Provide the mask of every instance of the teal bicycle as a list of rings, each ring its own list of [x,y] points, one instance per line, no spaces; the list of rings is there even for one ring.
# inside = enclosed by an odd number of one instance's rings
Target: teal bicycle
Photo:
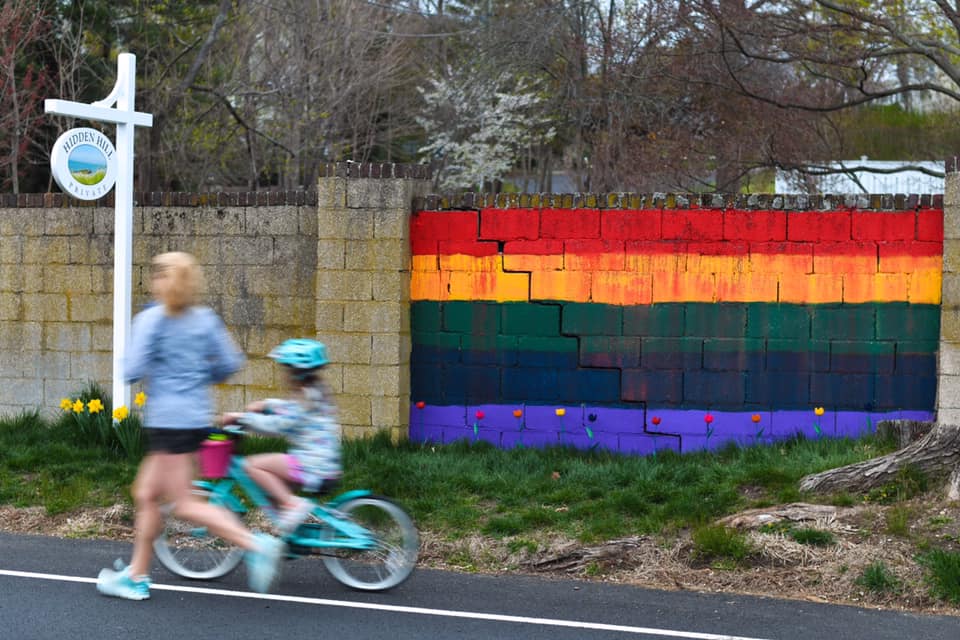
[[[308,519],[284,538],[290,559],[319,554],[327,571],[341,583],[351,588],[364,591],[383,591],[397,586],[409,577],[416,565],[419,551],[419,535],[411,518],[396,502],[365,490],[352,490],[316,504]],[[157,558],[171,572],[189,579],[208,580],[222,577],[237,567],[245,551],[206,530],[167,514],[163,531],[153,543]],[[194,495],[231,510],[249,525],[257,508],[276,525],[278,515],[267,496],[249,477],[244,470],[242,456],[233,456],[224,478],[194,481]],[[244,502],[253,503],[249,509]]]

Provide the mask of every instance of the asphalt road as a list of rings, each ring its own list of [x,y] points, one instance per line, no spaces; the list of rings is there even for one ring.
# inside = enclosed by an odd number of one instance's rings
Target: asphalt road
[[[0,638],[12,640],[95,639],[101,640],[255,638],[333,638],[338,640],[467,639],[555,640],[642,639],[664,638],[710,640],[952,640],[960,637],[960,618],[918,615],[752,597],[656,591],[620,585],[518,576],[485,576],[418,569],[406,583],[385,594],[356,593],[334,582],[315,558],[286,562],[278,591],[265,597],[248,591],[243,567],[216,582],[187,582],[157,566],[153,574],[154,587],[150,601],[134,602],[102,597],[94,589],[94,578],[101,567],[110,566],[115,557],[128,558],[131,546],[125,543],[0,534]]]

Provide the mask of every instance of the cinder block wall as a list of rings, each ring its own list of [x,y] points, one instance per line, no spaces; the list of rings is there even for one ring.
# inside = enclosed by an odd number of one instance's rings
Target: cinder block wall
[[[937,393],[937,420],[947,424],[960,424],[960,172],[960,158],[954,157],[946,161],[947,173],[945,187],[944,206],[942,298],[942,317],[939,350],[939,383]]]
[[[58,412],[60,399],[78,393],[88,381],[97,382],[108,394],[111,388],[113,249],[113,202],[105,201],[86,206],[53,194],[24,196],[0,209],[0,413],[6,414],[39,408],[45,412]],[[142,194],[134,211],[133,284],[133,313],[146,302],[149,258],[162,251],[181,250],[194,254],[204,268],[207,284],[204,301],[221,313],[235,338],[251,359],[243,371],[217,390],[221,408],[238,407],[259,396],[278,393],[278,378],[272,364],[262,356],[285,337],[314,334],[317,217],[314,193],[285,193],[261,203],[245,194],[200,195],[178,194]]]
[[[421,440],[484,439],[499,445],[560,443],[639,454],[665,448],[686,450],[791,437],[854,436],[869,431],[882,418],[930,419],[935,411],[944,229],[941,197],[792,198],[768,196],[698,198],[612,195],[607,197],[462,199],[427,198],[413,217],[413,382],[412,437]]]
[[[325,166],[316,191],[200,194],[136,194],[133,227],[133,313],[147,301],[148,262],[154,254],[178,249],[195,254],[206,272],[206,302],[219,312],[249,359],[245,369],[217,390],[219,409],[240,408],[253,399],[285,393],[275,365],[265,356],[274,345],[289,337],[310,336],[327,342],[332,360],[328,376],[341,408],[341,417],[347,436],[362,436],[387,429],[394,439],[406,434],[409,405],[409,301],[410,279],[409,219],[413,198],[425,192],[427,171],[423,166],[342,163]],[[57,194],[0,195],[0,415],[39,409],[50,416],[58,411],[60,398],[74,396],[89,382],[98,382],[107,394],[111,390],[113,246],[114,211],[112,197],[90,204]]]

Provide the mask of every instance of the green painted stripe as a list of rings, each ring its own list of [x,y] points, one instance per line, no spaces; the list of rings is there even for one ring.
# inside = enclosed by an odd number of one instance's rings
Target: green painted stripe
[[[778,348],[801,351],[822,351],[828,343],[909,342],[921,352],[935,352],[940,330],[940,305],[889,303],[870,303],[845,305],[827,304],[725,303],[719,304],[675,303],[628,307],[583,303],[514,303],[417,301],[411,305],[411,331],[432,345],[430,334],[447,333],[469,336],[502,336],[556,338],[573,338],[583,336],[637,336],[643,338],[744,338],[782,341]],[[463,348],[473,348],[465,342]]]

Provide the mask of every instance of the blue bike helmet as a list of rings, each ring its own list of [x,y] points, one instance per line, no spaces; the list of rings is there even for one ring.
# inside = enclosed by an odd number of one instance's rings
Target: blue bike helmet
[[[329,362],[325,345],[312,339],[289,339],[273,349],[268,356],[278,362],[296,369],[303,369],[308,370],[317,368],[325,365]]]

